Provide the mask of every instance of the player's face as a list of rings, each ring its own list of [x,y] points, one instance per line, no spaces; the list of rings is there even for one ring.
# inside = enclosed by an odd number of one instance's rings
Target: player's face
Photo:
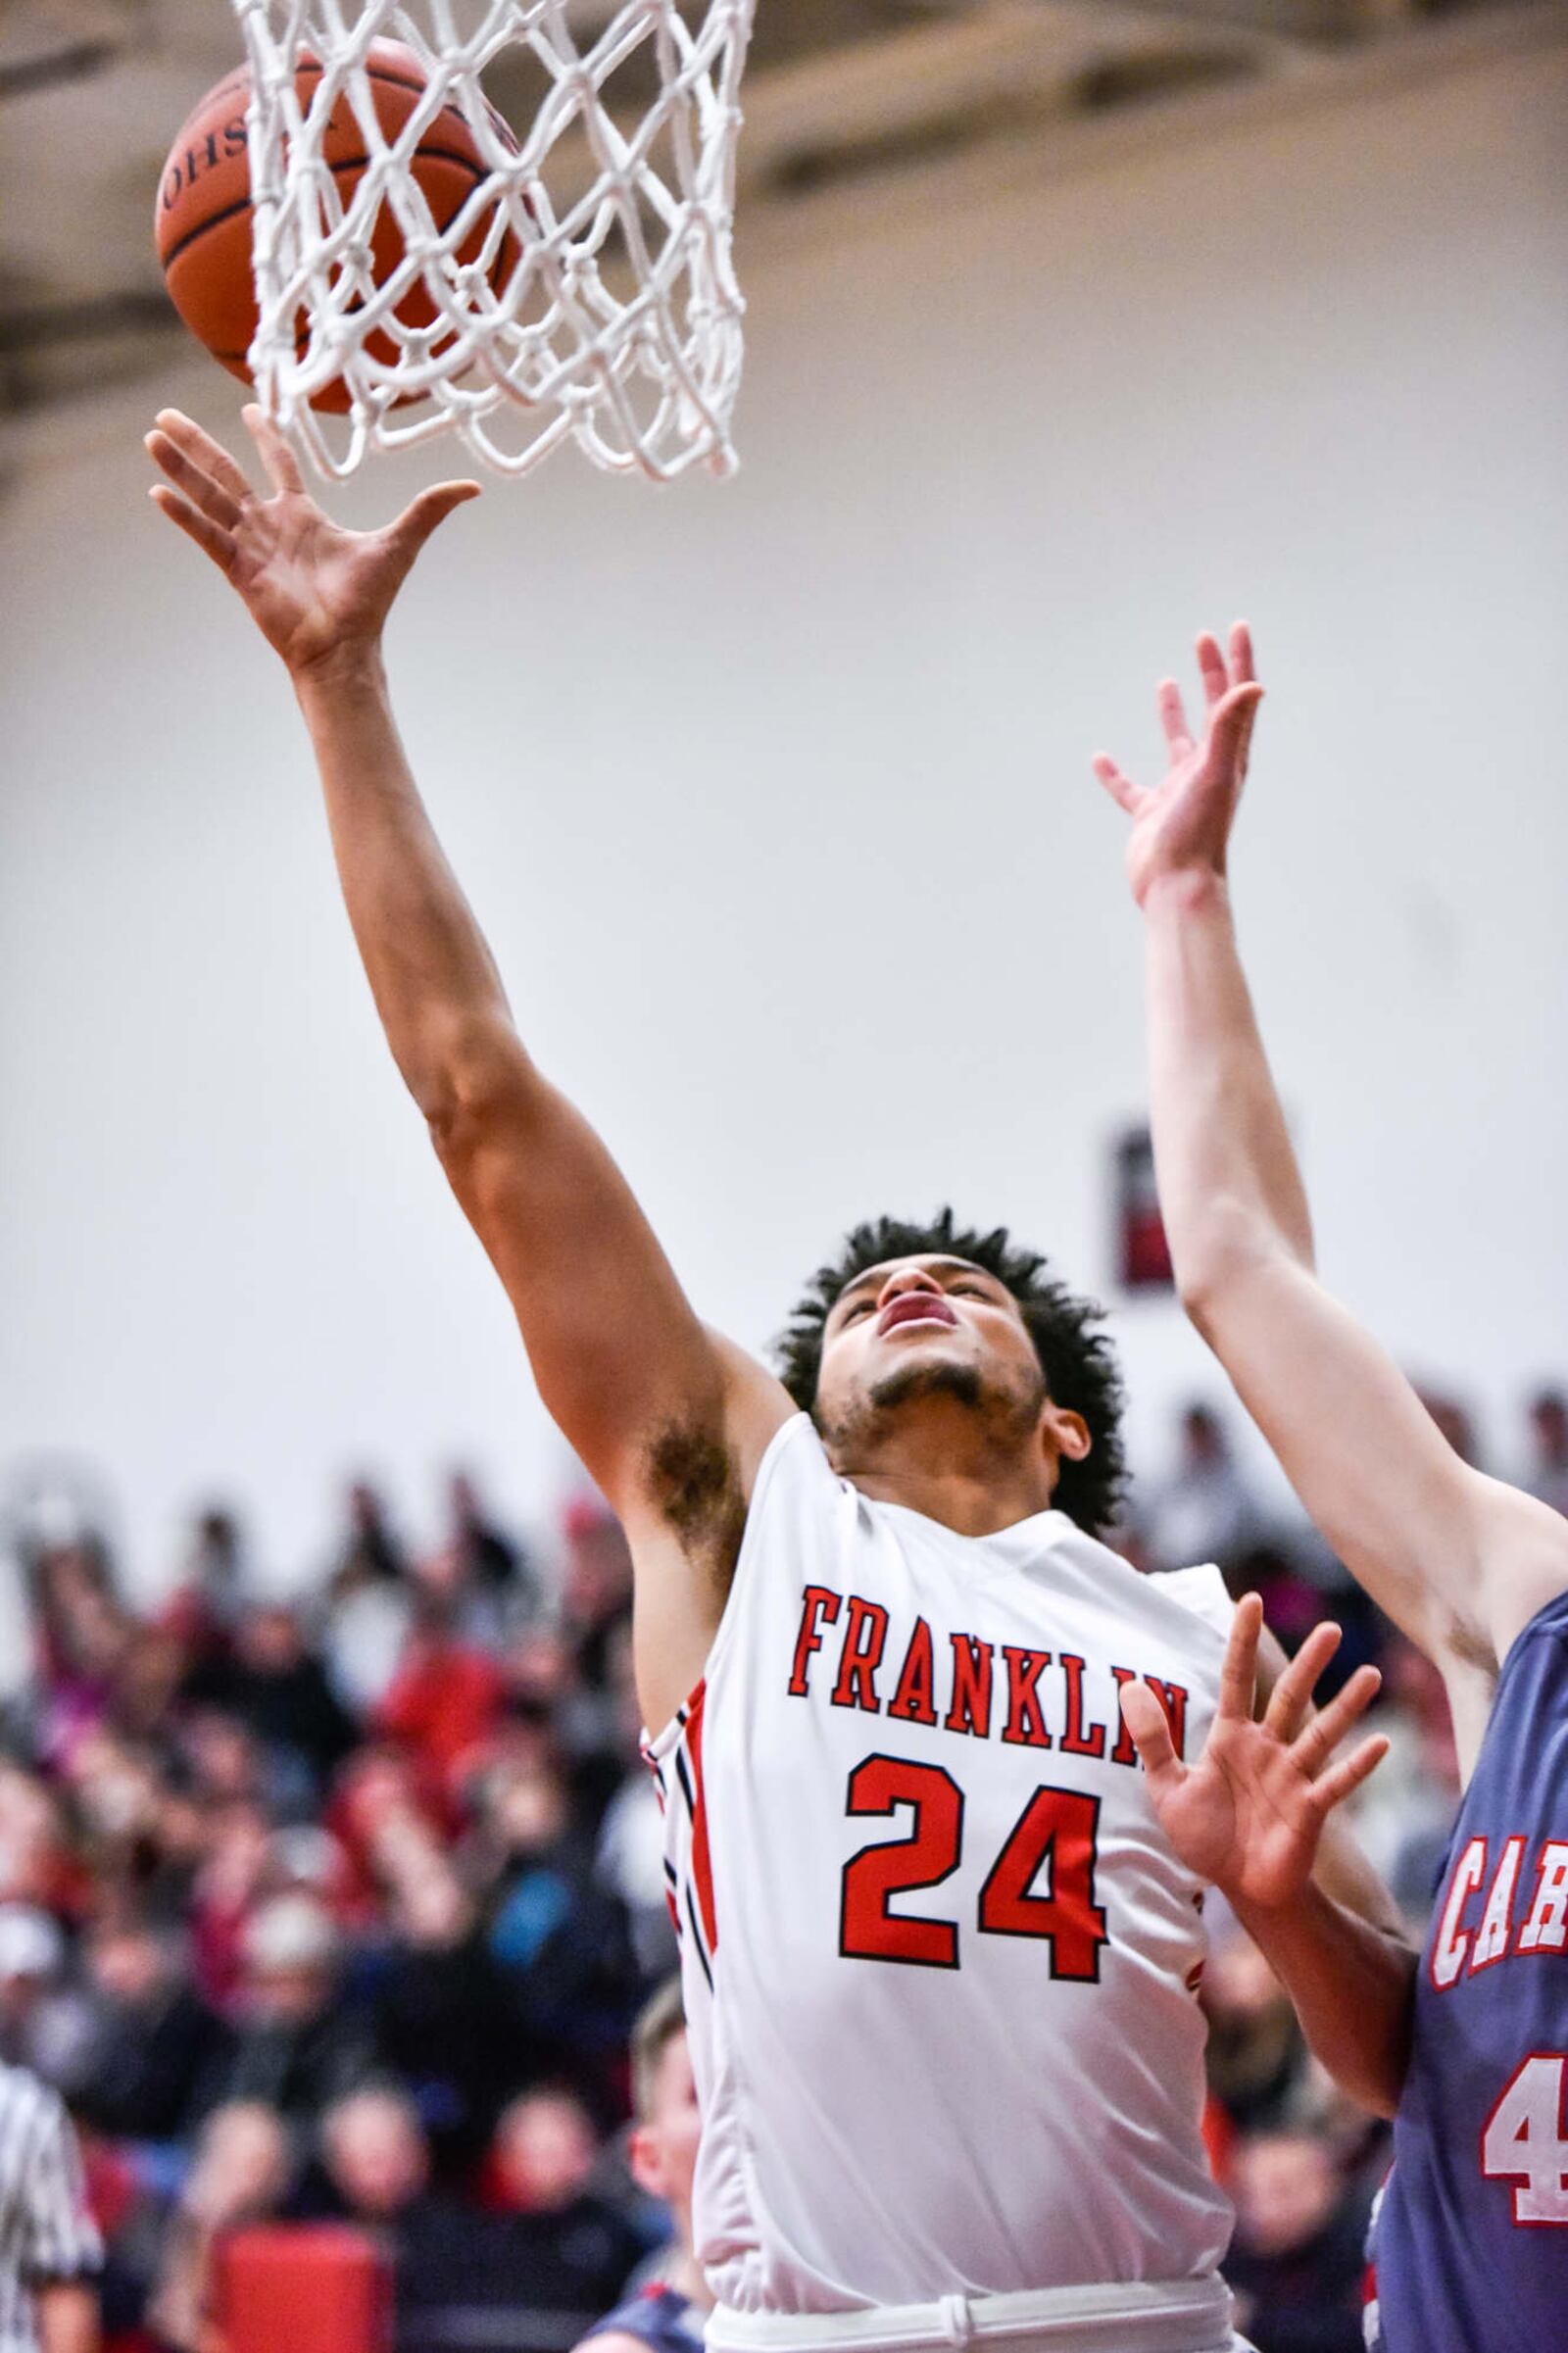
[[[1032,1415],[1047,1401],[1039,1360],[1015,1299],[999,1279],[966,1260],[937,1253],[892,1260],[854,1279],[841,1293],[825,1323],[818,1383],[817,1417],[829,1431],[858,1417],[868,1408],[890,1411],[906,1399],[943,1391],[975,1403],[1002,1398]]]

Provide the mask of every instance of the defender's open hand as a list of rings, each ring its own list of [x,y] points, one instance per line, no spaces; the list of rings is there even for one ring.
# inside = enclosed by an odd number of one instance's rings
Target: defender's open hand
[[[1280,1676],[1261,1722],[1252,1713],[1262,1603],[1256,1594],[1247,1594],[1238,1606],[1222,1669],[1219,1700],[1202,1755],[1189,1768],[1176,1757],[1162,1705],[1146,1684],[1126,1684],[1121,1692],[1122,1712],[1146,1769],[1152,1797],[1162,1827],[1184,1864],[1240,1906],[1278,1910],[1299,1893],[1311,1876],[1320,1833],[1330,1810],[1370,1775],[1390,1745],[1383,1735],[1369,1736],[1342,1762],[1329,1763],[1345,1735],[1378,1692],[1378,1670],[1363,1665],[1320,1715],[1308,1718],[1311,1691],[1341,1640],[1338,1626],[1317,1626]]]
[[[270,643],[296,675],[345,649],[375,644],[397,592],[426,539],[455,507],[479,493],[475,481],[449,481],[421,492],[389,526],[372,533],[352,532],[333,524],[306,492],[293,453],[279,429],[253,404],[243,414],[271,484],[272,497],[259,498],[230,454],[179,411],[163,410],[144,445],[170,480],[152,487],[151,498],[225,572]]]
[[[1231,633],[1228,661],[1215,638],[1205,631],[1196,643],[1206,707],[1201,738],[1194,739],[1176,680],[1161,681],[1156,701],[1172,765],[1156,789],[1138,787],[1103,752],[1096,755],[1092,765],[1102,785],[1134,821],[1127,852],[1128,877],[1140,907],[1157,877],[1184,872],[1224,873],[1228,841],[1245,779],[1252,728],[1262,690],[1255,680],[1250,635],[1246,623],[1238,621]]]

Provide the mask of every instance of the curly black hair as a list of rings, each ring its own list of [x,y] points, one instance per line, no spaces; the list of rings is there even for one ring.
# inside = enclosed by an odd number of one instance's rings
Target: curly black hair
[[[1054,1503],[1092,1536],[1115,1526],[1127,1469],[1121,1429],[1125,1394],[1113,1348],[1101,1330],[1104,1312],[1096,1301],[1076,1296],[1050,1274],[1044,1254],[1015,1245],[1004,1226],[986,1233],[956,1226],[952,1208],[945,1205],[929,1223],[918,1224],[885,1216],[858,1225],[847,1235],[838,1257],[817,1270],[775,1347],[782,1383],[800,1408],[814,1413],[825,1321],[844,1287],[859,1273],[895,1258],[937,1253],[967,1260],[996,1277],[1014,1297],[1033,1341],[1049,1395],[1055,1403],[1082,1415],[1094,1443],[1083,1462],[1061,1458]]]

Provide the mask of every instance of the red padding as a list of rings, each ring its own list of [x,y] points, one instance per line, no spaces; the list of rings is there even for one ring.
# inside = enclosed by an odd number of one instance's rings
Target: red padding
[[[216,2284],[219,2324],[229,2353],[386,2353],[391,2343],[392,2301],[390,2265],[368,2238],[350,2228],[326,2224],[247,2229],[230,2234],[220,2247]]]

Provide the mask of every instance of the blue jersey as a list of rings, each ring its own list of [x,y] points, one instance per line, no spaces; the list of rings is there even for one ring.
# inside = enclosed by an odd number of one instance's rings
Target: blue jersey
[[[688,2297],[662,2282],[654,2281],[625,2297],[624,2301],[599,2321],[579,2348],[579,2353],[587,2353],[597,2338],[612,2333],[630,2335],[641,2340],[654,2353],[704,2353],[703,2318]]]
[[[1373,2234],[1377,2302],[1371,2341],[1385,2353],[1548,2353],[1568,2347],[1568,1592],[1550,1600],[1517,1637],[1503,1663],[1482,1750],[1453,1831],[1416,1991],[1412,2055],[1394,2133],[1395,2161]]]

